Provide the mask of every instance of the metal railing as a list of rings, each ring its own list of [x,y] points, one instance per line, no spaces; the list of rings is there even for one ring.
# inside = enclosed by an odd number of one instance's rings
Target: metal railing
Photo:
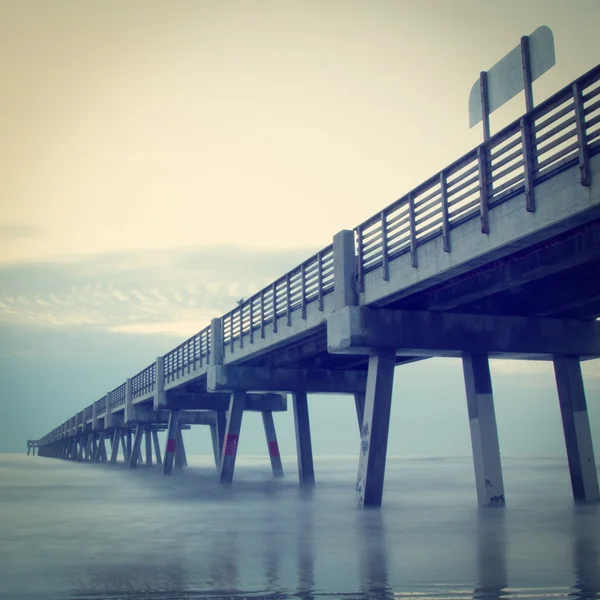
[[[111,410],[118,407],[125,405],[126,399],[126,383],[123,383],[112,391],[110,393],[110,398]]]
[[[211,349],[211,331],[210,326],[208,326],[169,352],[164,357],[164,371],[165,383],[168,383],[194,371],[208,362]]]
[[[146,395],[154,390],[156,383],[156,363],[154,362],[137,374],[132,377],[132,398],[137,398]]]
[[[264,339],[266,326],[271,324],[273,331],[277,332],[277,319],[287,315],[287,325],[291,325],[293,311],[300,311],[300,318],[305,319],[307,306],[314,302],[318,302],[318,310],[323,310],[323,297],[334,290],[333,245],[329,245],[268,286],[264,288],[232,310],[224,315],[222,319],[224,349],[228,348],[233,353],[235,341],[242,349],[245,339],[253,343],[255,333]]]
[[[359,289],[364,291],[364,274],[381,267],[383,280],[388,280],[388,264],[403,254],[410,253],[412,267],[418,267],[417,248],[432,239],[442,236],[444,252],[451,252],[451,230],[468,220],[480,217],[482,234],[489,232],[489,210],[524,192],[526,196],[526,210],[535,211],[534,187],[542,182],[579,162],[583,170],[586,157],[599,152],[600,121],[600,66],[595,68],[483,143],[432,177],[355,228]],[[584,185],[585,174],[581,174]]]
[[[101,414],[105,412],[106,410],[106,396],[101,397],[96,403],[96,410],[97,414]]]
[[[589,157],[600,152],[600,69],[599,65],[435,175],[355,228],[358,289],[364,292],[364,274],[381,267],[383,279],[389,279],[389,262],[409,252],[412,266],[418,267],[417,248],[431,240],[442,236],[444,252],[451,252],[451,230],[463,223],[479,217],[482,233],[489,232],[489,211],[524,192],[526,211],[535,211],[535,186],[575,165],[579,164],[582,185],[589,185]],[[253,343],[255,334],[264,339],[267,326],[277,333],[278,319],[287,316],[287,325],[291,325],[294,313],[306,320],[308,304],[317,303],[317,310],[324,310],[324,296],[334,290],[333,246],[329,245],[221,317],[223,351],[234,352],[235,346],[243,348],[245,342]],[[208,363],[213,344],[210,325],[164,355],[164,377],[166,384],[191,373]],[[154,391],[156,384],[156,362],[132,377],[132,397],[136,398]],[[110,410],[123,406],[126,400],[126,383],[110,392]],[[50,440],[62,433],[60,427],[40,440]],[[83,410],[87,420],[92,417],[91,406]],[[98,408],[107,402],[104,397],[98,401]]]

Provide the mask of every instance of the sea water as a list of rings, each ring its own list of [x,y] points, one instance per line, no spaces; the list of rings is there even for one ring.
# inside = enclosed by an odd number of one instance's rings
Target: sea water
[[[233,486],[219,486],[211,457],[189,456],[189,466],[165,478],[157,466],[126,470],[124,465],[85,464],[35,456],[0,455],[0,599],[76,599],[309,598],[389,599],[540,598],[600,598],[600,506],[573,503],[566,459],[503,458],[507,508],[477,508],[472,462],[469,458],[388,458],[382,509],[357,511],[354,506],[357,457],[315,457],[315,489],[300,489],[294,458],[284,459],[285,478],[273,479],[266,458],[238,457]]]

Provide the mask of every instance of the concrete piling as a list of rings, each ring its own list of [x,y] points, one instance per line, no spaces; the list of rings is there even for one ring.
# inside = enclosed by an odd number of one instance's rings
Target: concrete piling
[[[395,358],[395,352],[386,352],[370,356],[368,366],[367,386],[365,397],[364,412],[362,421],[359,466],[356,487],[356,504],[358,508],[381,506],[383,491],[389,427]]]
[[[478,503],[482,507],[494,506],[499,507],[505,506],[505,498],[499,445],[488,356],[484,354],[467,354],[462,358],[467,401]]]
[[[246,392],[233,392],[231,395],[228,419],[221,458],[219,479],[221,483],[232,483],[241,426],[245,402]]]
[[[163,471],[163,475],[168,475],[172,474],[175,453],[179,428],[180,416],[180,410],[171,410],[170,413],[167,433],[167,437],[164,454]]]
[[[261,413],[264,427],[268,450],[273,474],[274,477],[284,477],[283,469],[279,449],[273,418],[272,411],[262,411]]]
[[[579,358],[571,356],[554,356],[553,360],[567,454],[573,495],[576,501],[594,502],[600,500],[600,494],[587,406]]]
[[[302,486],[312,486],[315,482],[311,438],[307,396],[306,392],[293,392],[293,407],[296,439],[299,481]]]

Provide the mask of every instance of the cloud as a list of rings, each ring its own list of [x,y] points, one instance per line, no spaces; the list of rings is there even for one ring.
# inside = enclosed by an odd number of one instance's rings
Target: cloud
[[[217,247],[213,248],[186,248],[178,250],[115,253],[70,260],[0,267],[0,323],[62,327],[82,326],[114,332],[143,333],[168,333],[174,335],[191,335],[208,325],[212,317],[220,316],[235,306],[238,298],[250,296],[312,254],[312,249],[268,252],[244,248]]]

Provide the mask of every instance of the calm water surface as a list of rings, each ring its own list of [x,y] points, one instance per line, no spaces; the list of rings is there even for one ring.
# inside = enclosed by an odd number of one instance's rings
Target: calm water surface
[[[471,459],[388,459],[383,509],[359,512],[354,509],[356,458],[316,458],[317,487],[310,493],[299,489],[294,461],[285,462],[286,479],[273,481],[264,459],[238,459],[234,484],[229,489],[218,485],[208,457],[187,457],[191,466],[167,479],[156,467],[127,472],[122,466],[80,464],[39,457],[0,455],[0,598],[29,599],[108,598],[112,599],[273,598],[425,599],[506,598],[600,598],[600,505],[573,505],[565,459],[503,459],[508,508],[480,510],[476,505]]]

